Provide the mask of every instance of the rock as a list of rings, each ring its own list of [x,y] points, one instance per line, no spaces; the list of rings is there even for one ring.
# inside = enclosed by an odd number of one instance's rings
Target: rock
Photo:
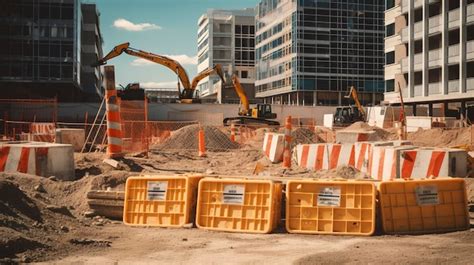
[[[188,239],[186,238],[182,238],[182,241],[188,241]]]
[[[42,193],[46,192],[46,191],[42,185],[41,183],[37,185],[34,187],[34,189],[35,191],[42,192]]]
[[[27,263],[31,262],[31,258],[26,255],[22,255],[21,258],[21,262],[26,263]]]
[[[66,206],[61,206],[49,205],[45,208],[51,211],[56,213],[63,214],[63,215],[73,217],[73,216],[69,210]]]
[[[94,222],[93,221],[92,225],[97,226],[101,226],[105,225],[101,222],[96,222],[98,221]]]
[[[185,224],[181,227],[184,228],[193,228],[193,223],[188,223],[186,224]]]
[[[208,168],[205,172],[205,174],[209,174],[210,175],[215,174],[215,172],[213,170],[209,169]]]
[[[113,168],[117,168],[119,166],[119,162],[113,159],[104,159],[103,162],[104,163],[109,165],[113,167]]]
[[[65,226],[62,226],[60,227],[61,231],[65,232],[69,232],[69,228]]]
[[[55,176],[51,176],[50,175],[49,180],[53,181],[57,181],[57,178]]]
[[[83,213],[84,216],[88,218],[92,218],[92,217],[96,216],[96,215],[94,211],[87,211]]]

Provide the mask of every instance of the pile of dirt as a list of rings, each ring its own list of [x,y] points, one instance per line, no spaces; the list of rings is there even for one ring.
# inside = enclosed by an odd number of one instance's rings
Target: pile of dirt
[[[470,145],[471,141],[471,128],[454,128],[456,129],[438,128],[424,130],[420,128],[418,131],[408,134],[408,140],[412,140],[413,144],[420,146],[435,147],[450,147],[464,145]]]
[[[382,140],[380,141],[389,140],[396,140],[398,137],[397,133],[396,135],[396,130],[387,130],[380,128],[376,126],[371,126],[364,122],[360,121],[356,122],[345,128],[340,130],[340,131],[345,132],[343,131],[352,132],[362,132],[360,133],[369,132],[374,132],[374,140]]]
[[[316,135],[314,131],[307,128],[301,127],[302,128],[297,128],[293,130],[292,130],[291,134],[292,138],[292,147],[296,146],[298,144],[304,144],[319,143],[323,141]]]
[[[328,170],[324,170],[318,171],[315,173],[315,177],[323,179],[370,179],[370,176],[369,176],[355,168],[351,166],[341,166],[334,169]]]
[[[170,137],[157,147],[158,150],[198,150],[198,133],[200,129],[201,125],[190,125],[182,128],[173,132]],[[202,126],[205,136],[205,141],[206,149],[210,151],[215,151],[233,149],[237,149],[240,147],[238,143],[232,142],[229,137],[218,128],[213,126]]]

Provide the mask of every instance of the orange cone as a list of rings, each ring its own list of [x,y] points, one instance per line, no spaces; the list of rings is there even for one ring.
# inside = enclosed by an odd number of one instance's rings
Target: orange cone
[[[198,153],[199,157],[204,157],[206,156],[205,141],[205,136],[204,131],[201,127],[198,133]]]
[[[285,139],[284,144],[283,163],[283,167],[286,168],[291,168],[291,132],[292,128],[291,123],[291,116],[289,116],[286,118],[285,125]]]

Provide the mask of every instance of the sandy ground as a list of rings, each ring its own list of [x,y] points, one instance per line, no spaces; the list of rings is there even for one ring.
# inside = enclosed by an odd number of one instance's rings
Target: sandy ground
[[[347,168],[328,172],[312,172],[294,167],[290,170],[283,170],[280,165],[271,164],[260,152],[261,140],[259,139],[241,149],[224,152],[209,152],[205,158],[197,157],[197,151],[158,151],[147,157],[125,157],[116,169],[102,162],[103,154],[76,154],[76,181],[68,182],[22,174],[0,174],[0,263],[15,262],[39,262],[61,264],[143,264],[147,263],[170,264],[355,264],[378,263],[401,264],[409,263],[424,264],[442,263],[459,264],[474,264],[474,229],[459,232],[414,236],[399,236],[379,235],[371,237],[302,235],[288,234],[282,226],[273,234],[261,235],[214,232],[193,228],[187,229],[139,228],[128,227],[119,222],[100,217],[85,217],[85,213],[89,210],[86,201],[87,190],[96,189],[123,190],[127,177],[132,175],[189,173],[194,172],[203,174],[252,177],[256,165],[260,164],[263,170],[259,178],[287,179],[297,177],[365,177]],[[474,178],[467,179],[471,216],[471,228],[474,220]],[[422,141],[426,134],[436,135],[448,133],[442,130],[435,132],[419,132],[420,136],[417,140]],[[453,136],[464,135],[468,132],[447,132]],[[455,142],[467,143],[466,136]]]

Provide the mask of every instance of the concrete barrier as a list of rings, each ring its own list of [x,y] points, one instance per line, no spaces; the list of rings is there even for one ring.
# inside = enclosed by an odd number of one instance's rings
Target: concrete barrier
[[[303,168],[314,170],[323,170],[329,168],[329,154],[327,144],[300,144],[296,146],[297,156],[297,165]]]
[[[265,133],[263,145],[263,150],[266,157],[268,157],[271,162],[276,163],[281,162],[283,159],[284,140],[285,136],[284,134],[274,133]]]
[[[85,141],[85,130],[83,129],[78,129],[63,128],[59,129],[56,129],[55,135],[56,133],[55,141],[56,143],[65,144],[71,144],[76,152],[82,151],[81,150]]]
[[[420,148],[413,150],[405,150],[400,152],[399,156],[400,162],[400,166],[398,170],[398,178],[413,179],[433,178],[442,177],[465,177],[467,174],[467,157],[468,155],[466,151],[459,149],[437,148]]]
[[[0,172],[8,172],[12,173],[16,172],[48,177],[53,176],[63,180],[72,180],[75,178],[74,157],[74,153],[72,145],[37,142],[5,142],[0,144]]]
[[[414,146],[405,145],[403,146],[377,146],[373,147],[371,154],[371,166],[368,173],[373,179],[382,180],[391,180],[399,177],[400,159],[400,152],[407,150],[412,150],[417,148]]]
[[[378,136],[375,133],[375,131],[369,131],[365,132],[357,131],[350,131],[343,130],[339,131],[336,131],[336,143],[352,143],[366,141],[376,141],[380,140]]]

